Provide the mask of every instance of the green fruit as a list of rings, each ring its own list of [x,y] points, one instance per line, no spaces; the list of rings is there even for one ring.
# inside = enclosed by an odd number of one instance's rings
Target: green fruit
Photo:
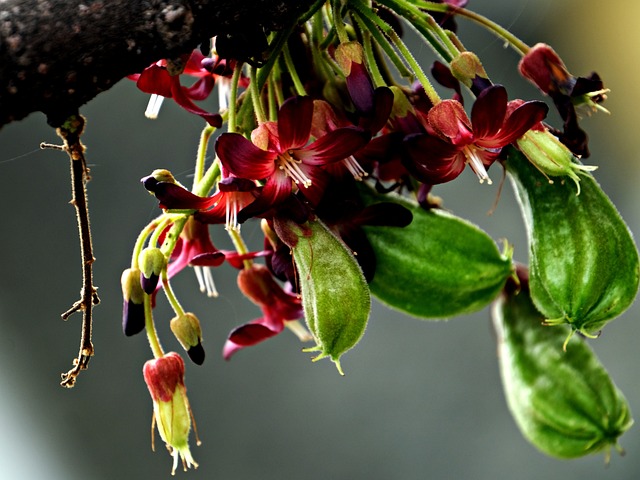
[[[394,202],[404,206],[413,213],[413,222],[405,227],[364,227],[367,237],[373,248],[376,258],[376,271],[370,286],[371,292],[384,304],[414,316],[422,318],[446,318],[479,310],[490,303],[504,286],[506,280],[512,273],[511,255],[501,255],[494,241],[478,227],[447,212],[435,209],[427,211],[416,204],[396,195],[378,196],[369,189],[362,188],[361,194],[366,204],[371,204],[381,201]]]
[[[543,325],[544,316],[537,311],[530,298],[528,289],[525,283],[519,294],[506,293],[495,302],[492,314],[498,338],[498,351],[502,381],[508,406],[523,436],[544,453],[561,458],[574,458],[597,452],[604,451],[608,461],[611,445],[620,450],[617,440],[633,423],[628,405],[622,393],[618,390],[593,352],[581,337],[574,336],[570,339],[567,351],[563,352],[563,342],[570,329],[563,325],[554,328]]]
[[[639,272],[638,254],[631,233],[614,206],[590,174],[581,175],[581,191],[578,196],[573,185],[557,182],[551,185],[517,150],[511,149],[505,165],[512,179],[528,232],[530,252],[530,279],[532,299],[549,324],[567,323],[587,336],[593,336],[609,321],[627,309],[634,300],[638,288]]]
[[[305,350],[320,352],[314,361],[327,357],[331,358],[341,375],[340,357],[356,345],[364,333],[370,313],[371,303],[369,289],[363,274],[351,251],[319,220],[309,221],[301,226],[290,220],[274,219],[274,225],[276,232],[283,242],[291,248],[298,275],[297,280],[301,295],[307,325],[317,343],[316,347]]]

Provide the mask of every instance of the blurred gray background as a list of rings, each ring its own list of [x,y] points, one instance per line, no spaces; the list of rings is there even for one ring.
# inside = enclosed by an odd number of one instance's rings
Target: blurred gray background
[[[298,478],[319,479],[601,479],[640,479],[640,427],[636,426],[620,439],[628,455],[614,457],[607,468],[601,455],[567,462],[543,456],[521,437],[503,400],[492,332],[487,311],[443,322],[426,322],[404,317],[376,304],[363,342],[342,359],[346,377],[340,377],[329,361],[312,363],[298,341],[288,332],[223,362],[219,352],[230,329],[259,315],[259,310],[238,294],[232,270],[224,266],[214,271],[221,298],[208,299],[199,293],[193,272],[186,271],[176,280],[175,289],[185,307],[200,316],[208,358],[202,367],[186,364],[189,395],[203,444],[191,450],[201,467],[188,477],[238,480]],[[78,348],[80,316],[63,323],[59,315],[77,299],[81,279],[74,211],[69,204],[68,159],[60,152],[37,150],[40,141],[58,141],[40,113],[0,130],[0,203],[5,205],[0,243],[2,274],[0,278],[0,418],[3,479],[112,479],[169,478],[171,460],[157,436],[155,454],[150,447],[151,401],[141,375],[142,365],[151,355],[143,335],[126,339],[121,332],[120,272],[130,264],[130,253],[139,230],[157,213],[156,204],[137,180],[160,166],[171,169],[182,181],[189,182],[201,121],[167,102],[156,122],[143,118],[147,97],[126,80],[82,109],[89,121],[84,139],[93,176],[89,190],[95,249],[95,280],[103,303],[95,311],[95,357],[72,391],[59,387],[59,374],[69,368]],[[640,94],[637,89],[640,4],[627,0],[605,9],[594,0],[475,1],[469,6],[505,25],[530,45],[542,40],[553,45],[575,75],[598,71],[612,91],[606,105],[614,115],[599,114],[582,122],[591,134],[592,163],[602,166],[595,174],[636,235],[640,232],[638,135]],[[526,239],[510,186],[506,184],[495,215],[487,217],[498,188],[480,185],[468,170],[454,184],[437,189],[449,209],[483,226],[496,240],[506,237],[516,245],[516,259],[526,260]],[[640,385],[637,379],[639,324],[636,305],[591,343],[633,408],[640,415]],[[515,54],[465,20],[458,20],[462,40],[481,57],[494,81],[507,84],[512,97],[541,98],[535,89],[517,76]],[[155,313],[166,350],[181,351],[168,329],[169,312],[163,300]],[[250,227],[242,229],[249,241],[257,242],[260,234]],[[425,65],[433,59],[425,46],[417,49]],[[226,245],[222,229],[212,233],[220,248]]]

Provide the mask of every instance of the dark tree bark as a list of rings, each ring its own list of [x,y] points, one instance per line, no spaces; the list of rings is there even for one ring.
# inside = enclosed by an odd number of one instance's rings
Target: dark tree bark
[[[57,127],[70,115],[77,112],[79,107],[129,74],[138,72],[155,61],[165,58],[172,59],[188,52],[215,35],[263,29],[271,31],[287,27],[312,4],[312,0],[85,0],[0,0],[0,126],[23,118],[35,111],[44,112],[50,125]]]

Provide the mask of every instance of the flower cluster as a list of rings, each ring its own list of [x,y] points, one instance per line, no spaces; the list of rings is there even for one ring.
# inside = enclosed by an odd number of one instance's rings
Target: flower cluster
[[[331,1],[306,15],[299,28],[269,35],[268,53],[259,58],[222,46],[207,57],[197,50],[177,61],[159,61],[132,77],[143,92],[152,94],[148,116],[155,117],[162,99],[167,97],[207,122],[200,141],[192,188],[185,187],[168,170],[156,170],[142,180],[143,187],[157,198],[162,213],[142,231],[135,246],[131,266],[122,274],[124,335],[147,331],[155,358],[144,367],[161,435],[176,458],[195,465],[185,444],[189,430],[182,361],[176,353],[165,354],[156,335],[153,314],[157,295],[163,291],[175,312],[170,328],[195,364],[204,362],[203,332],[197,316],[184,310],[171,287],[171,279],[187,267],[193,268],[202,291],[212,298],[218,295],[211,270],[226,263],[238,270],[238,289],[261,310],[262,316],[232,329],[221,353],[228,360],[238,351],[268,339],[288,328],[304,341],[315,340],[324,353],[347,338],[343,326],[317,324],[328,321],[316,309],[334,289],[342,289],[340,270],[353,261],[365,280],[375,286],[378,257],[367,233],[377,228],[401,230],[412,222],[411,206],[398,200],[400,195],[414,199],[424,212],[438,207],[438,200],[431,195],[432,186],[453,181],[469,166],[481,183],[492,184],[488,171],[510,149],[519,149],[546,177],[573,178],[589,169],[578,164],[578,157],[588,155],[586,134],[577,125],[577,105],[600,106],[606,92],[598,75],[575,79],[550,47],[541,44],[531,48],[519,42],[513,45],[523,54],[518,70],[552,99],[564,122],[561,132],[544,123],[549,107],[542,101],[511,98],[505,86],[493,83],[478,57],[455,39],[455,17],[479,18],[465,10],[466,1],[416,2],[408,0],[380,1],[380,9],[360,0],[345,2]],[[427,70],[417,64],[401,37],[402,21],[410,17],[413,26],[444,61]],[[265,243],[251,250],[241,236],[241,224],[259,218]],[[223,225],[236,249],[218,250],[213,239],[222,232]],[[217,85],[220,111],[212,111],[193,102],[206,102]],[[170,433],[165,410],[181,411],[177,433]],[[335,264],[313,260],[325,251],[340,251]],[[442,98],[433,86],[434,81],[451,90],[450,98]],[[207,151],[213,137],[215,157],[207,166]],[[504,31],[487,21],[482,24],[500,36]],[[185,76],[197,79],[190,87],[182,85]],[[346,314],[349,304],[331,307]],[[474,97],[468,111],[464,98]],[[313,232],[322,232],[322,245]]]

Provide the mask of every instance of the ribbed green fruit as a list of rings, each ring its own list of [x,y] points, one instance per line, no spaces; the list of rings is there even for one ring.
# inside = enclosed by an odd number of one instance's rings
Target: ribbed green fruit
[[[604,368],[583,338],[574,335],[570,340],[567,350],[563,352],[563,343],[570,329],[567,325],[552,327],[543,325],[544,316],[537,311],[530,298],[529,291],[525,283],[519,294],[505,294],[494,303],[492,315],[498,338],[498,352],[502,380],[508,406],[523,436],[544,453],[561,458],[573,458],[604,451],[608,462],[612,445],[620,451],[617,440],[633,423],[628,405],[623,395],[615,386]]]
[[[593,336],[610,320],[619,315],[631,305],[638,289],[639,273],[638,253],[630,232],[614,206],[590,174],[581,175],[581,190],[578,196],[575,186],[569,182],[549,184],[545,177],[518,152],[512,148],[505,166],[512,179],[528,233],[530,253],[530,282],[532,299],[549,324],[567,323],[585,335]]]
[[[413,222],[405,227],[364,227],[367,237],[373,248],[376,258],[376,272],[370,285],[371,293],[384,304],[419,318],[446,318],[479,310],[490,303],[497,295],[512,272],[511,254],[502,255],[493,240],[478,227],[445,211],[434,209],[427,212],[417,204],[396,195],[377,196],[371,189],[362,188],[361,194],[366,204],[372,204],[380,201],[395,202],[408,208],[413,214]]]
[[[314,361],[327,357],[331,358],[342,375],[340,357],[356,345],[364,333],[370,313],[371,303],[369,289],[361,269],[350,250],[319,220],[310,221],[300,226],[293,221],[277,220],[274,225],[279,237],[291,248],[298,274],[298,281],[307,324],[316,341],[317,346],[305,350],[320,352]]]

